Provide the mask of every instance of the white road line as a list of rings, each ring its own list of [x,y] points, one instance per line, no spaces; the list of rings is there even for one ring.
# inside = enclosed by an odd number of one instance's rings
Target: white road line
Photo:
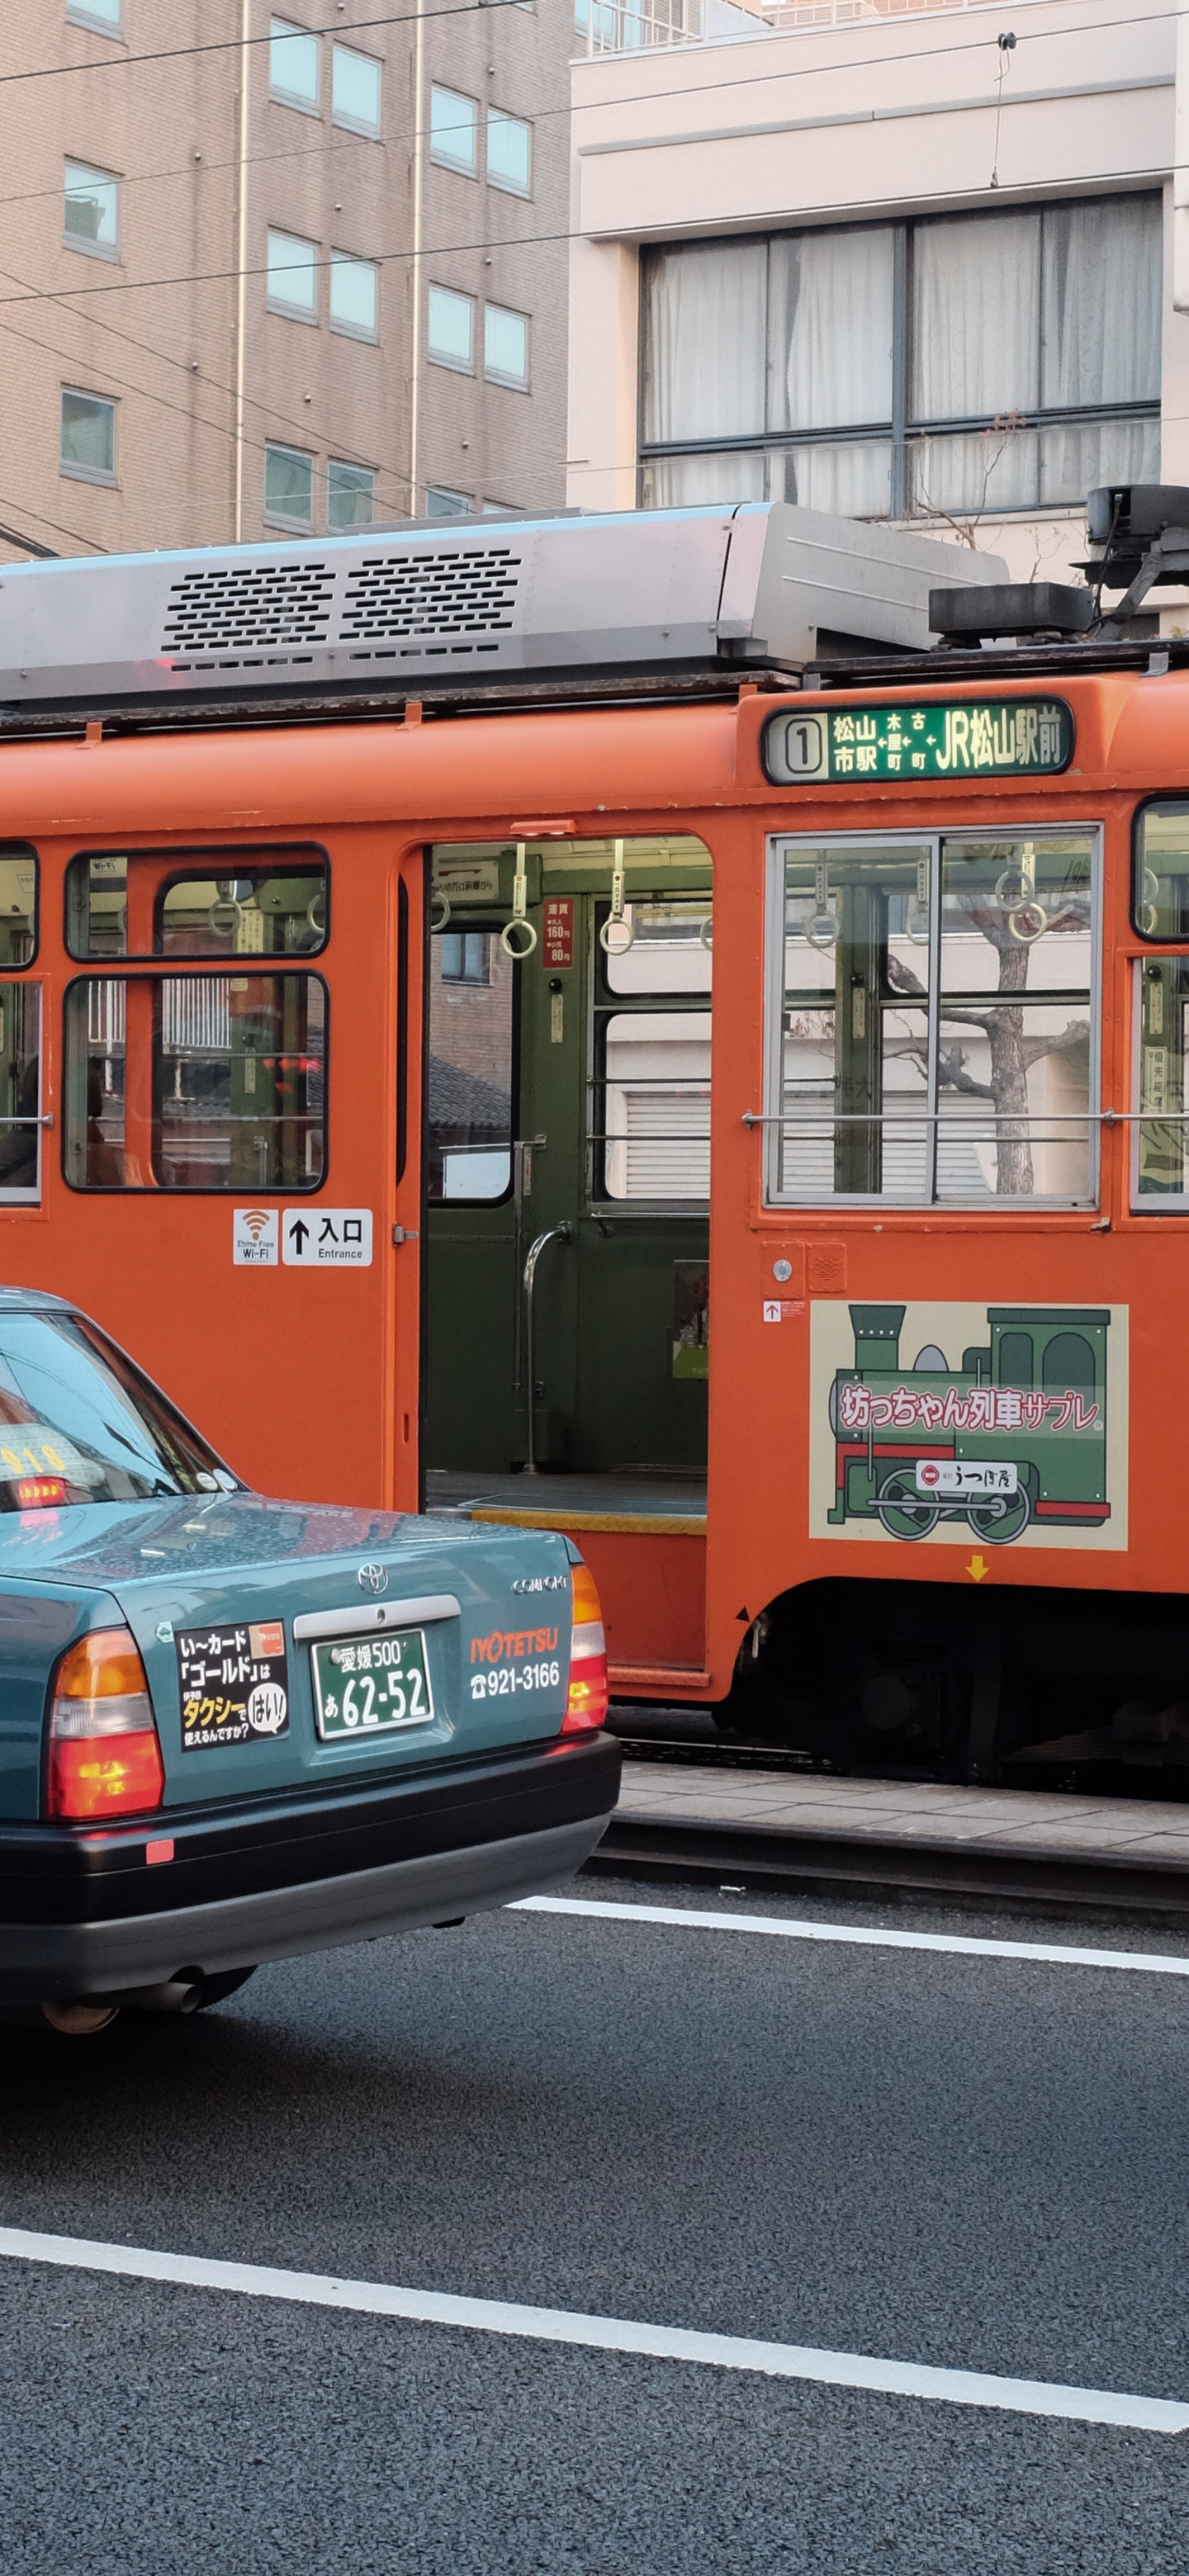
[[[257,2297],[663,2359],[902,2396],[1165,2433],[1189,2431],[1189,2403],[911,2363],[504,2302],[462,2297],[0,2227],[0,2256]]]
[[[515,1902],[504,1910],[524,1910],[703,1929],[753,1933],[807,1941],[1003,1958],[1189,1977],[1189,1957],[1171,1954],[1122,1951],[928,1933],[694,1909],[538,1896]]]

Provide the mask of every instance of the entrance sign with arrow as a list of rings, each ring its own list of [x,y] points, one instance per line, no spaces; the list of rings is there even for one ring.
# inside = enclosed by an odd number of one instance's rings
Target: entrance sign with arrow
[[[284,1209],[282,1213],[282,1258],[285,1266],[367,1267],[373,1262],[373,1221],[371,1209],[329,1209],[316,1205]]]

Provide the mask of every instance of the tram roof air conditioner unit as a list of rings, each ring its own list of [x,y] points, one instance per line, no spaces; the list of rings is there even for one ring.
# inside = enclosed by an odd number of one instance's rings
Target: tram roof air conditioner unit
[[[1003,578],[1001,561],[939,540],[780,504],[464,522],[247,546],[9,565],[0,568],[0,706],[16,707],[357,690],[363,692],[567,673],[616,675],[754,662],[798,668],[828,650],[928,647],[930,590]]]

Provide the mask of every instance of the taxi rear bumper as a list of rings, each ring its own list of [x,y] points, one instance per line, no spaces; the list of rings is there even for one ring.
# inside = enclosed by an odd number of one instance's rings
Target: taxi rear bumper
[[[580,1866],[603,1834],[619,1792],[620,1752],[615,1739],[603,1735],[560,1741],[360,1792],[263,1800],[248,1808],[164,1810],[132,1827],[91,1832],[76,1828],[0,1826],[0,2000],[11,2003],[119,1994],[217,1974],[500,1906],[561,1880]],[[170,1859],[148,1858],[164,1841],[173,1845]]]

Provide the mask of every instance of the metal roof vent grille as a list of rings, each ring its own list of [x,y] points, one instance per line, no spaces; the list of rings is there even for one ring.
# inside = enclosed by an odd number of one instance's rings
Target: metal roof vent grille
[[[343,614],[342,641],[481,635],[511,629],[522,557],[503,547],[446,550],[369,559],[348,577]]]
[[[223,652],[326,641],[334,583],[334,572],[324,561],[227,569],[190,574],[171,586],[172,605],[166,620],[163,650],[178,652]]]

